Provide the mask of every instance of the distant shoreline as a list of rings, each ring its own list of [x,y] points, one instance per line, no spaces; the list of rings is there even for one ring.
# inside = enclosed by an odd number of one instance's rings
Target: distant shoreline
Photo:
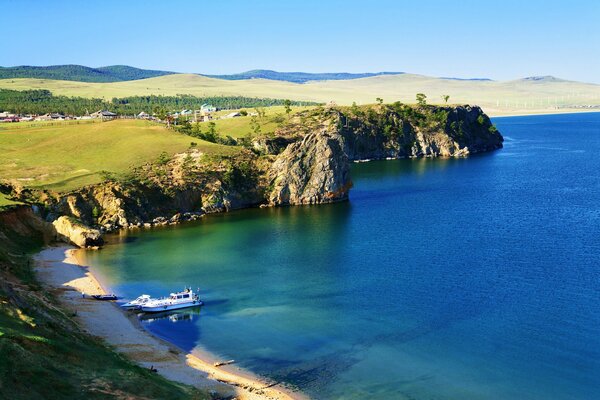
[[[490,118],[509,117],[525,116],[548,115],[573,114],[586,113],[600,113],[600,109],[563,109],[555,110],[557,109],[549,110],[542,109],[536,110],[529,110],[510,111],[504,112],[486,111],[485,109],[483,110]]]
[[[144,368],[154,367],[167,379],[194,386],[200,389],[246,400],[303,400],[308,398],[304,395],[264,380],[236,366],[214,367],[213,363],[217,358],[205,351],[195,351],[189,354],[171,343],[152,334],[141,325],[135,315],[123,311],[115,303],[92,300],[88,295],[93,294],[105,293],[104,288],[89,266],[85,266],[77,256],[78,251],[86,251],[67,246],[45,248],[35,257],[37,275],[43,283],[54,291],[62,304],[77,314],[77,320],[88,333],[104,340],[117,351]],[[85,299],[81,293],[86,293]]]

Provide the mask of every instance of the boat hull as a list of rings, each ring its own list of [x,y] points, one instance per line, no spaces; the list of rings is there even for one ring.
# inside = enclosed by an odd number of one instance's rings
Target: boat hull
[[[192,302],[179,304],[173,304],[154,306],[149,306],[141,305],[141,311],[149,313],[163,312],[166,311],[195,307],[201,306],[204,302],[197,300]]]

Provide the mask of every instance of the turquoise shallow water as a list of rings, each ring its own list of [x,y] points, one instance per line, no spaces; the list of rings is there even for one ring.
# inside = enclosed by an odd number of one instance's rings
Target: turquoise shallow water
[[[186,285],[199,286],[207,305],[198,312],[144,322],[148,329],[190,351],[199,345],[226,359],[237,359],[242,367],[295,385],[319,399],[596,399],[600,392],[600,113],[592,114],[499,118],[494,121],[505,137],[505,148],[493,153],[453,160],[404,160],[375,162],[353,165],[354,188],[349,202],[323,206],[248,210],[210,216],[197,223],[128,234],[100,252],[88,253],[88,260],[118,294],[133,297],[143,292],[158,296]]]

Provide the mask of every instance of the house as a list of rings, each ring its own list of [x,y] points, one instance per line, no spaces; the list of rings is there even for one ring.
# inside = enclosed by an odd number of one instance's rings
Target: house
[[[149,119],[150,117],[151,116],[147,113],[143,111],[141,112],[137,115],[137,118],[142,119]]]
[[[61,114],[57,113],[48,113],[35,117],[34,121],[45,121],[56,120],[60,121],[65,120],[65,116]]]
[[[96,112],[91,114],[90,116],[93,118],[110,119],[115,119],[117,116],[117,114],[106,110],[100,110]]]
[[[201,105],[201,112],[206,113],[213,112],[217,111],[217,108],[212,105],[205,103]]]
[[[200,116],[199,121],[202,122],[207,122],[213,119],[211,115],[207,114],[205,115]]]
[[[194,112],[191,110],[185,109],[180,112],[180,115],[190,115]]]
[[[238,112],[234,112],[230,113],[224,116],[223,118],[232,118],[239,117],[242,115]]]

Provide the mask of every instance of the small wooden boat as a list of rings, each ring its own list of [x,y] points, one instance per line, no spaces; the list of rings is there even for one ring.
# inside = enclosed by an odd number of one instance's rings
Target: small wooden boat
[[[97,300],[117,300],[117,296],[114,294],[101,294],[99,295],[92,295],[91,297]]]

